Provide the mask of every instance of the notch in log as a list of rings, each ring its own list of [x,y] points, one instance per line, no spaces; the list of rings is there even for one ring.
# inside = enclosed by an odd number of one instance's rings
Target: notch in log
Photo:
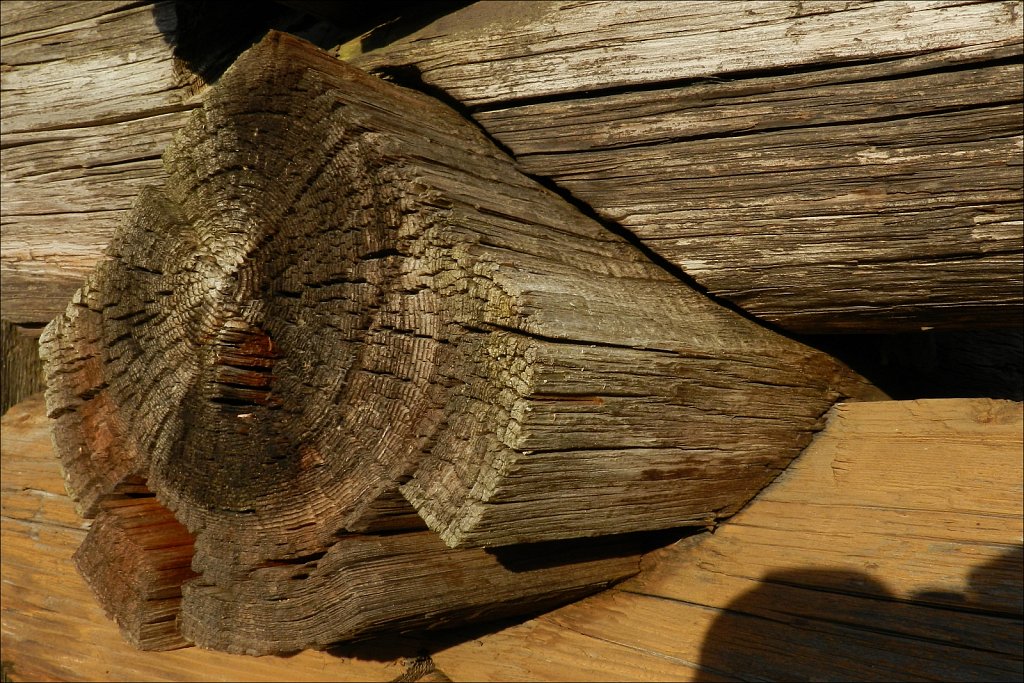
[[[74,555],[75,564],[93,591],[107,615],[116,621],[125,640],[141,650],[168,650],[191,646],[191,642],[181,636],[177,621],[180,610],[183,584],[197,575],[191,569],[194,538],[155,497],[150,495],[110,499],[104,502],[85,539]]]
[[[143,193],[102,261],[69,308],[42,336],[55,438],[71,491],[88,515],[125,475],[142,475],[200,543],[243,565],[322,552],[342,533],[430,526],[451,546],[512,544],[712,523],[742,506],[807,444],[825,411],[839,398],[880,395],[841,363],[717,306],[647,260],[639,251],[526,177],[471,124],[432,98],[379,81],[294,38],[273,32],[230,67],[166,153],[167,183]]]

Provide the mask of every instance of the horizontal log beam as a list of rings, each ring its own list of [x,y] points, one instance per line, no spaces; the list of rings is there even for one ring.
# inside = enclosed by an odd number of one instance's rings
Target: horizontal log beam
[[[353,59],[355,64],[459,101],[485,130],[514,154],[521,167],[592,207],[604,219],[626,228],[647,246],[716,296],[782,328],[801,333],[893,332],[1017,325],[1024,317],[1024,218],[1021,213],[1022,13],[1021,3],[817,3],[813,6],[734,2],[727,7],[685,2],[641,4],[551,2],[512,12],[490,3],[478,3],[443,18],[404,39]]]

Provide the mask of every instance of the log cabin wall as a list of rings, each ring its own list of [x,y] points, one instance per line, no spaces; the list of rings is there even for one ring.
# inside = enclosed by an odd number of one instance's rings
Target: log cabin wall
[[[647,321],[624,323],[643,307],[620,305],[629,351],[609,351],[618,360],[651,370],[659,387],[681,368],[643,355],[650,343],[635,342],[651,328],[681,356],[708,348],[671,330],[683,329],[660,284],[675,277],[758,324],[787,334],[876,333],[883,348],[900,330],[912,349],[922,338],[906,331],[940,327],[947,336],[931,335],[933,357],[910,364],[926,369],[917,382],[946,363],[934,340],[959,350],[951,355],[965,379],[944,390],[956,395],[1020,396],[1020,3],[787,6],[746,3],[739,27],[725,32],[699,4],[637,5],[637,17],[620,16],[610,3],[471,6],[377,50],[381,30],[339,46],[334,53],[441,98],[515,156],[519,168],[656,265],[632,274],[653,302]],[[273,22],[258,12],[230,48],[190,57],[172,49],[188,3],[104,4],[69,22],[73,37],[37,55],[34,40],[63,35],[31,3],[4,5],[4,105],[11,90],[26,98],[48,90],[40,84],[49,77],[64,99],[36,112],[38,128],[7,128],[34,114],[18,108],[21,98],[4,112],[4,314],[21,324],[19,340],[65,305],[141,186],[168,182],[157,156],[236,52],[231,51]],[[207,574],[180,590],[191,574],[164,584],[150,574],[163,566],[136,571],[138,585],[154,593],[147,611],[127,611],[136,640],[176,647],[191,641],[236,652],[286,651],[389,628],[416,628],[506,612],[506,605],[545,606],[605,585],[635,571],[635,551],[549,572],[509,574],[506,562],[470,549],[456,556],[430,533],[405,527],[408,502],[382,496],[376,512],[397,504],[396,536],[348,536],[315,553],[260,557],[244,570],[211,559],[218,548],[208,538],[196,567]],[[77,561],[100,592],[120,590],[104,559],[135,545],[150,552],[151,537],[124,535],[152,499],[141,470],[124,473]],[[609,326],[579,318],[564,328],[549,324],[556,297],[524,299],[549,321],[523,328],[537,337],[523,354],[541,365],[564,351],[566,341],[609,343]],[[127,116],[105,114],[68,86],[67,66],[78,74],[131,74],[142,63],[155,74],[139,78],[139,98],[112,98]],[[148,35],[136,50],[99,65],[60,58],[59,50],[103,46],[111,26]],[[454,564],[505,593],[454,580],[445,612],[403,573],[443,572]],[[540,415],[555,401],[557,421],[607,413],[621,422],[620,395],[595,403],[590,393],[570,406],[563,397],[535,392]],[[404,607],[366,600],[363,563],[391,562]],[[365,621],[318,621],[288,604],[317,602],[302,587],[315,585],[337,597],[337,609],[375,615]],[[739,37],[736,48],[714,60],[676,50],[691,72],[658,61],[667,47]],[[564,529],[509,535],[504,516],[478,539],[483,545],[563,537]],[[265,5],[325,43],[345,32]],[[545,370],[568,395],[580,369],[556,360]],[[420,515],[436,493],[414,477],[405,483],[408,500],[420,506]],[[258,328],[229,329],[226,352],[260,341]],[[600,288],[555,289],[563,300],[579,294],[580,303],[599,310]],[[633,66],[610,78],[602,60],[585,55],[614,54]],[[483,259],[513,283],[522,260]],[[259,623],[286,616],[306,621],[271,633]],[[680,394],[654,396],[668,412],[687,404]],[[581,352],[574,360],[611,367],[601,352]],[[187,604],[182,632],[165,618],[180,609],[181,594]],[[823,384],[827,401],[858,392]],[[518,494],[530,501],[539,489],[531,474]],[[66,164],[68,144],[90,160],[85,164]],[[87,387],[86,402],[106,391],[106,381]],[[801,347],[779,337],[780,359]],[[224,632],[217,624],[233,618],[247,627]],[[789,368],[821,390],[812,370]],[[853,34],[870,33],[879,39],[865,48]],[[516,74],[493,66],[508,61],[524,65]],[[805,349],[808,366],[832,366]],[[310,10],[319,3],[285,3],[291,10]],[[189,558],[189,550],[173,557],[177,572]],[[651,39],[629,40],[642,23]],[[478,64],[465,65],[466,54],[486,54]],[[484,95],[450,83],[475,82]],[[69,220],[96,227],[68,232]],[[817,403],[806,411],[811,422],[823,411]],[[711,374],[725,371],[717,350]],[[850,350],[838,341],[829,349],[841,356]],[[594,527],[596,534],[634,527]],[[790,456],[806,441],[803,427]],[[669,470],[643,471],[649,481]],[[488,203],[472,200],[467,215]],[[695,326],[706,332],[714,314]],[[433,186],[438,198],[451,186]]]
[[[727,9],[701,2],[625,3],[532,2],[528,13],[500,3],[480,3],[454,13],[401,40],[354,57],[354,63],[401,82],[416,83],[455,102],[513,154],[523,169],[590,207],[600,218],[623,228],[708,293],[784,330],[806,334],[885,332],[1020,325],[1024,282],[1022,215],[1022,15],[1020,3],[731,3]]]
[[[1017,399],[1021,394],[1020,275],[1020,20],[1019,3],[839,5],[751,7],[735,14],[738,30],[721,33],[706,5],[647,3],[641,13],[568,3],[501,4],[459,8],[469,3],[387,3],[354,11],[316,2],[256,3],[243,20],[190,3],[47,3],[14,1],[3,6],[3,180],[0,315],[31,337],[61,309],[98,257],[140,186],[161,181],[159,154],[205,87],[239,51],[271,26],[298,32],[323,47],[360,33],[335,53],[444,98],[470,115],[530,173],[622,232],[665,266],[726,304],[733,300],[768,324],[810,333],[800,339],[837,355],[896,397],[986,395]],[[722,163],[745,163],[768,153],[797,155],[781,165],[774,160],[757,173],[732,175]],[[484,100],[470,91],[498,80],[505,55],[527,66]],[[799,154],[838,175],[825,183],[796,182]],[[600,180],[633,157],[642,165],[643,183]],[[654,210],[656,195],[688,206],[685,212]],[[490,75],[476,84],[459,82],[468,67]],[[1008,112],[1008,125],[977,138],[982,128]],[[487,57],[479,66],[459,66],[468,49]],[[713,60],[699,50],[701,41],[723,46]],[[755,36],[786,49],[747,48]],[[966,342],[979,327],[998,328],[982,333],[979,349]],[[708,227],[706,237],[686,237],[687,225]],[[937,359],[952,370],[930,383]],[[936,138],[924,130],[942,121],[949,131]],[[897,136],[871,141],[882,123]],[[657,160],[687,159],[688,172]],[[835,147],[831,134],[849,134],[845,147]],[[877,335],[852,342],[836,332]],[[565,42],[579,49],[543,54]],[[604,27],[601,12],[623,15]],[[769,183],[761,188],[735,184],[760,179]],[[630,41],[632,29],[651,37]]]

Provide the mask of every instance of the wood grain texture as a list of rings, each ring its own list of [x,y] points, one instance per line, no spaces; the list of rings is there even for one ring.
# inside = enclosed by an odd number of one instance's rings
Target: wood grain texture
[[[642,253],[523,175],[470,124],[435,100],[373,78],[292,37],[275,33],[247,52],[225,74],[166,154],[168,182],[143,194],[93,275],[41,339],[51,382],[47,398],[71,488],[86,515],[126,477],[141,475],[190,530],[201,529],[209,548],[253,561],[321,552],[338,532],[409,528],[422,519],[450,545],[504,545],[712,523],[732,513],[776,474],[809,440],[824,412],[840,397],[874,398],[881,394],[832,358],[769,331],[709,301],[650,262]]]
[[[158,181],[164,175],[158,158],[174,131],[182,124],[204,84],[175,58],[172,47],[178,20],[171,3],[125,2],[4,2],[1,24],[4,69],[0,77],[3,143],[2,162],[2,273],[5,285],[0,300],[4,317],[13,322],[46,322],[60,311],[101,253],[113,229],[142,185]]]
[[[5,667],[13,680],[387,680],[436,667],[454,681],[559,680],[791,680],[797,676],[822,680],[1019,680],[1021,673],[1021,491],[1022,405],[984,400],[937,400],[840,405],[825,431],[764,494],[715,532],[690,538],[646,557],[640,576],[607,592],[521,624],[452,644],[440,636],[430,645],[430,666],[403,667],[397,660],[377,662],[305,652],[290,658],[234,656],[200,650],[142,654],[129,648],[103,616],[71,565],[71,554],[86,532],[65,495],[49,442],[41,399],[16,406],[2,421],[3,582],[2,637]]]
[[[548,179],[610,221],[623,226],[714,294],[789,330],[806,333],[892,331],[1019,323],[1024,301],[1021,162],[1021,3],[688,3],[534,3],[529,10],[484,2],[461,10],[400,41],[354,59],[356,64],[443,92],[461,102],[486,131],[510,150],[525,171]]]
[[[711,534],[697,535],[646,557],[642,574],[610,591],[523,624],[434,654],[434,661],[455,680],[1019,680],[1022,673],[1022,462],[1022,404],[979,399],[840,404],[831,413],[828,426],[793,464],[750,505]]]
[[[499,553],[481,549],[450,549],[431,531],[384,534],[354,534],[342,537],[320,554],[269,561],[257,566],[243,564],[227,565],[211,551],[198,552],[193,566],[202,575],[182,585],[183,598],[178,622],[183,638],[205,648],[254,655],[263,655],[333,647],[373,637],[423,636],[426,632],[540,612],[600,591],[639,571],[639,554],[656,546],[647,539],[612,539],[506,549]]]
[[[75,567],[71,557],[85,536],[88,523],[80,519],[66,493],[57,461],[53,454],[42,396],[21,403],[3,416],[0,443],[3,560],[0,616],[4,672],[14,681],[87,681],[388,681],[406,673],[400,661],[358,659],[309,650],[291,657],[248,657],[195,649],[159,653],[140,652],[124,641],[116,626],[107,619]]]

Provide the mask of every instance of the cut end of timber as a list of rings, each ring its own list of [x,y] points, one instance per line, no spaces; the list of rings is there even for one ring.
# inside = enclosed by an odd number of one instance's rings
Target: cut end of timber
[[[418,628],[431,618],[464,619],[579,594],[623,575],[621,564],[567,565],[541,574],[507,572],[484,551],[444,547],[501,546],[708,524],[737,510],[801,452],[836,399],[871,394],[871,387],[831,357],[781,337],[708,300],[649,261],[644,254],[524,175],[472,125],[434,99],[377,80],[288,35],[272,34],[227,70],[165,154],[167,182],[142,193],[106,255],[67,310],[41,337],[56,444],[73,495],[92,511],[140,477],[195,539],[192,570],[201,575],[183,587],[182,633],[196,643],[239,652],[288,651],[387,629]],[[380,582],[359,593],[362,572],[411,597],[381,605]],[[455,586],[443,600],[423,584],[436,582]]]

